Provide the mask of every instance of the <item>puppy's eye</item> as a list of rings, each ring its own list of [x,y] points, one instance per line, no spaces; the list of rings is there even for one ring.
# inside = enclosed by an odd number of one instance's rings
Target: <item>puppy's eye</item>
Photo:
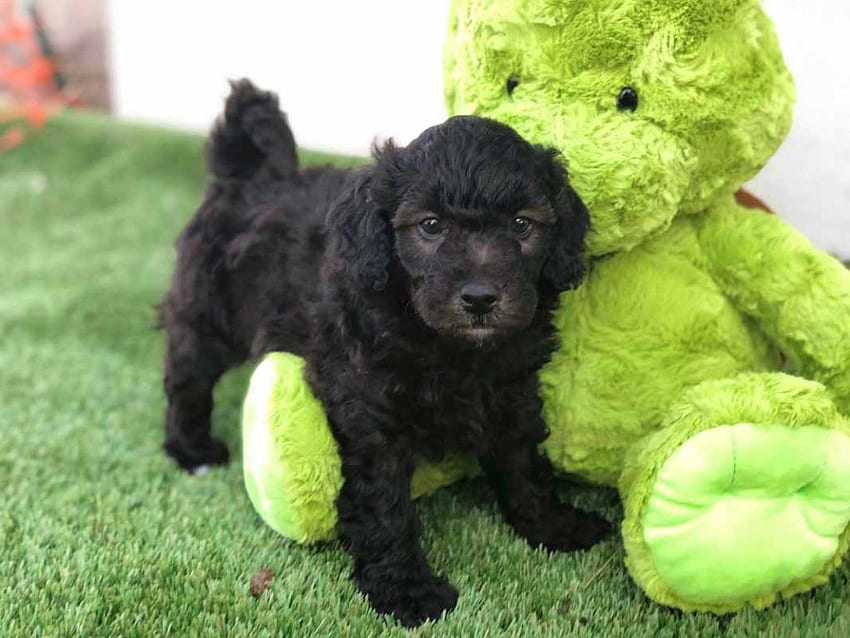
[[[520,82],[519,78],[515,76],[511,76],[506,83],[506,87],[508,95],[511,96],[513,95],[515,89],[519,86]]]
[[[529,218],[518,216],[512,220],[512,227],[513,231],[518,237],[523,238],[527,237],[532,232],[533,224]]]
[[[445,223],[440,219],[436,217],[430,217],[420,222],[419,227],[423,235],[430,238],[436,237],[444,233],[447,227]]]
[[[634,112],[638,108],[639,98],[636,90],[631,87],[623,87],[617,97],[617,110]]]

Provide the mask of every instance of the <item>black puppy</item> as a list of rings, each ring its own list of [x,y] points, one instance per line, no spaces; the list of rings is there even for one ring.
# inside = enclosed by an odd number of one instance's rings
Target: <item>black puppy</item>
[[[455,607],[458,592],[431,570],[419,542],[419,524],[409,488],[416,455],[439,460],[448,449],[475,455],[492,483],[507,521],[532,546],[561,551],[590,547],[610,529],[605,520],[557,501],[551,465],[537,449],[548,433],[541,417],[537,373],[557,345],[551,316],[560,292],[578,285],[583,273],[582,246],[589,219],[554,151],[528,144],[507,126],[477,117],[456,117],[426,131],[405,149],[388,144],[376,152],[374,164],[357,172],[325,167],[298,171],[295,142],[274,96],[243,81],[235,84],[222,119],[213,130],[208,150],[211,179],[202,205],[177,242],[178,261],[173,283],[161,306],[161,323],[169,335],[164,378],[168,402],[165,449],[187,471],[227,460],[227,447],[209,435],[213,385],[228,367],[271,351],[289,351],[307,358],[310,384],[326,410],[341,453],[344,484],[337,502],[341,531],[354,558],[354,578],[375,609],[413,626]]]

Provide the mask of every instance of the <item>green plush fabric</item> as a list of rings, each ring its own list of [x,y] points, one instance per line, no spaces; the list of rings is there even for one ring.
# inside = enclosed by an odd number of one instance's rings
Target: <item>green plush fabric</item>
[[[581,288],[564,295],[557,319],[562,346],[541,375],[545,417],[552,433],[544,449],[560,470],[610,485],[623,484],[621,473],[632,448],[661,438],[672,407],[690,390],[711,381],[786,370],[823,383],[841,410],[850,411],[850,274],[775,217],[739,209],[732,195],[762,167],[783,140],[790,126],[794,89],[772,26],[757,0],[453,0],[446,50],[446,98],[450,111],[492,117],[513,126],[520,134],[561,151],[574,185],[592,213],[589,274]],[[746,423],[752,407],[777,408],[764,396],[742,396],[726,424]],[[635,111],[618,110],[617,97],[623,87],[633,87],[640,99]],[[657,599],[685,608],[700,608],[695,602],[650,593]]]
[[[692,389],[668,414],[661,429],[631,449],[619,485],[625,508],[623,531],[627,565],[634,578],[654,600],[683,609],[723,613],[737,610],[748,604],[758,608],[823,583],[847,551],[850,526],[850,421],[839,413],[822,385],[785,374],[747,374],[729,379],[706,382]]]
[[[653,234],[663,231],[679,213],[699,213],[720,196],[730,195],[757,172],[782,141],[790,125],[794,89],[771,24],[756,0],[454,0],[446,49],[446,99],[451,112],[489,116],[511,125],[530,139],[562,150],[572,170],[573,184],[589,206],[595,223],[590,242],[593,254],[604,254],[634,247]],[[635,87],[641,100],[635,113],[617,111],[615,98],[624,86]],[[509,77],[520,82],[510,97],[505,87]]]
[[[299,542],[307,543],[326,539],[333,536],[336,523],[335,498],[342,484],[340,459],[324,413],[303,378],[304,360],[289,354],[274,353],[267,356],[253,373],[243,408],[243,445],[244,475],[247,492],[257,512],[276,531]]]
[[[710,214],[696,219],[697,234],[713,278],[744,315],[751,318],[790,359],[794,370],[801,375],[819,381],[828,386],[842,413],[850,414],[850,272],[837,260],[812,248],[808,241],[774,216],[743,214],[736,204],[726,201],[716,206]],[[754,241],[729,241],[732,236],[758,239]]]
[[[267,524],[281,534],[300,543],[311,543],[336,537],[337,516],[334,501],[342,484],[341,465],[336,444],[323,410],[304,378],[304,360],[287,353],[270,353],[257,367],[252,376],[244,404],[242,422],[244,478],[247,491],[253,506]],[[479,469],[474,461],[460,456],[450,456],[439,464],[418,461],[410,490],[414,498],[429,494],[440,487],[477,473]]]
[[[654,566],[672,592],[686,600],[706,604],[742,600],[774,592],[817,575],[835,555],[850,518],[850,436],[813,425],[791,429],[784,425],[739,424],[712,428],[690,438],[669,457],[658,472],[642,525],[644,540],[652,555]]]
[[[644,435],[657,429],[671,402],[702,380],[729,377],[746,371],[777,371],[783,367],[783,353],[796,373],[826,384],[844,413],[850,412],[850,275],[840,262],[812,248],[811,243],[777,217],[743,209],[725,197],[702,215],[680,217],[664,232],[629,250],[592,262],[590,277],[580,289],[562,296],[562,307],[556,318],[563,345],[541,376],[547,421],[552,432],[545,449],[560,468],[606,484],[616,485],[626,450]]]
[[[707,379],[730,377],[743,372],[778,370],[782,361],[777,347],[728,299],[712,276],[692,216],[675,220],[667,231],[630,250],[593,262],[589,278],[579,289],[562,297],[562,307],[556,317],[562,346],[541,374],[541,387],[545,399],[544,414],[552,432],[545,446],[550,457],[560,469],[609,485],[617,485],[626,452],[645,435],[658,429],[671,403],[689,388]],[[768,216],[751,211],[740,216]]]

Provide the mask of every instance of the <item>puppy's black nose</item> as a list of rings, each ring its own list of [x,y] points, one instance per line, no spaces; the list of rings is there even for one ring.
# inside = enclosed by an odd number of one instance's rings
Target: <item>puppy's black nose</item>
[[[464,285],[461,291],[461,297],[466,311],[478,315],[485,314],[491,311],[499,298],[496,290],[491,284],[477,283],[469,283]]]

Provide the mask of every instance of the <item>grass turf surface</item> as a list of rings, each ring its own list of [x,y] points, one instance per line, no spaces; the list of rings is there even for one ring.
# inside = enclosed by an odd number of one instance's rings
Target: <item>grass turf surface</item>
[[[348,579],[350,560],[338,544],[309,548],[295,546],[264,526],[252,510],[242,485],[238,415],[249,372],[245,367],[226,376],[216,392],[215,431],[229,443],[235,462],[197,479],[184,475],[159,450],[164,402],[160,387],[162,335],[153,330],[153,306],[167,286],[173,262],[172,240],[198,204],[204,182],[200,137],[113,124],[95,117],[65,114],[23,147],[0,156],[0,522],[0,636],[349,636],[404,635],[408,632],[372,612]],[[491,495],[480,481],[469,481],[423,500],[420,506],[425,548],[436,570],[446,574],[461,592],[457,610],[445,620],[417,630],[420,636],[796,636],[850,636],[849,568],[841,568],[827,585],[761,612],[748,611],[734,616],[687,615],[651,604],[632,583],[624,568],[621,542],[616,537],[583,554],[549,556],[530,549],[499,520]],[[622,516],[614,491],[571,487],[569,497],[618,521]],[[248,594],[250,577],[263,566],[277,575],[258,600]],[[306,162],[329,159],[305,153]]]

